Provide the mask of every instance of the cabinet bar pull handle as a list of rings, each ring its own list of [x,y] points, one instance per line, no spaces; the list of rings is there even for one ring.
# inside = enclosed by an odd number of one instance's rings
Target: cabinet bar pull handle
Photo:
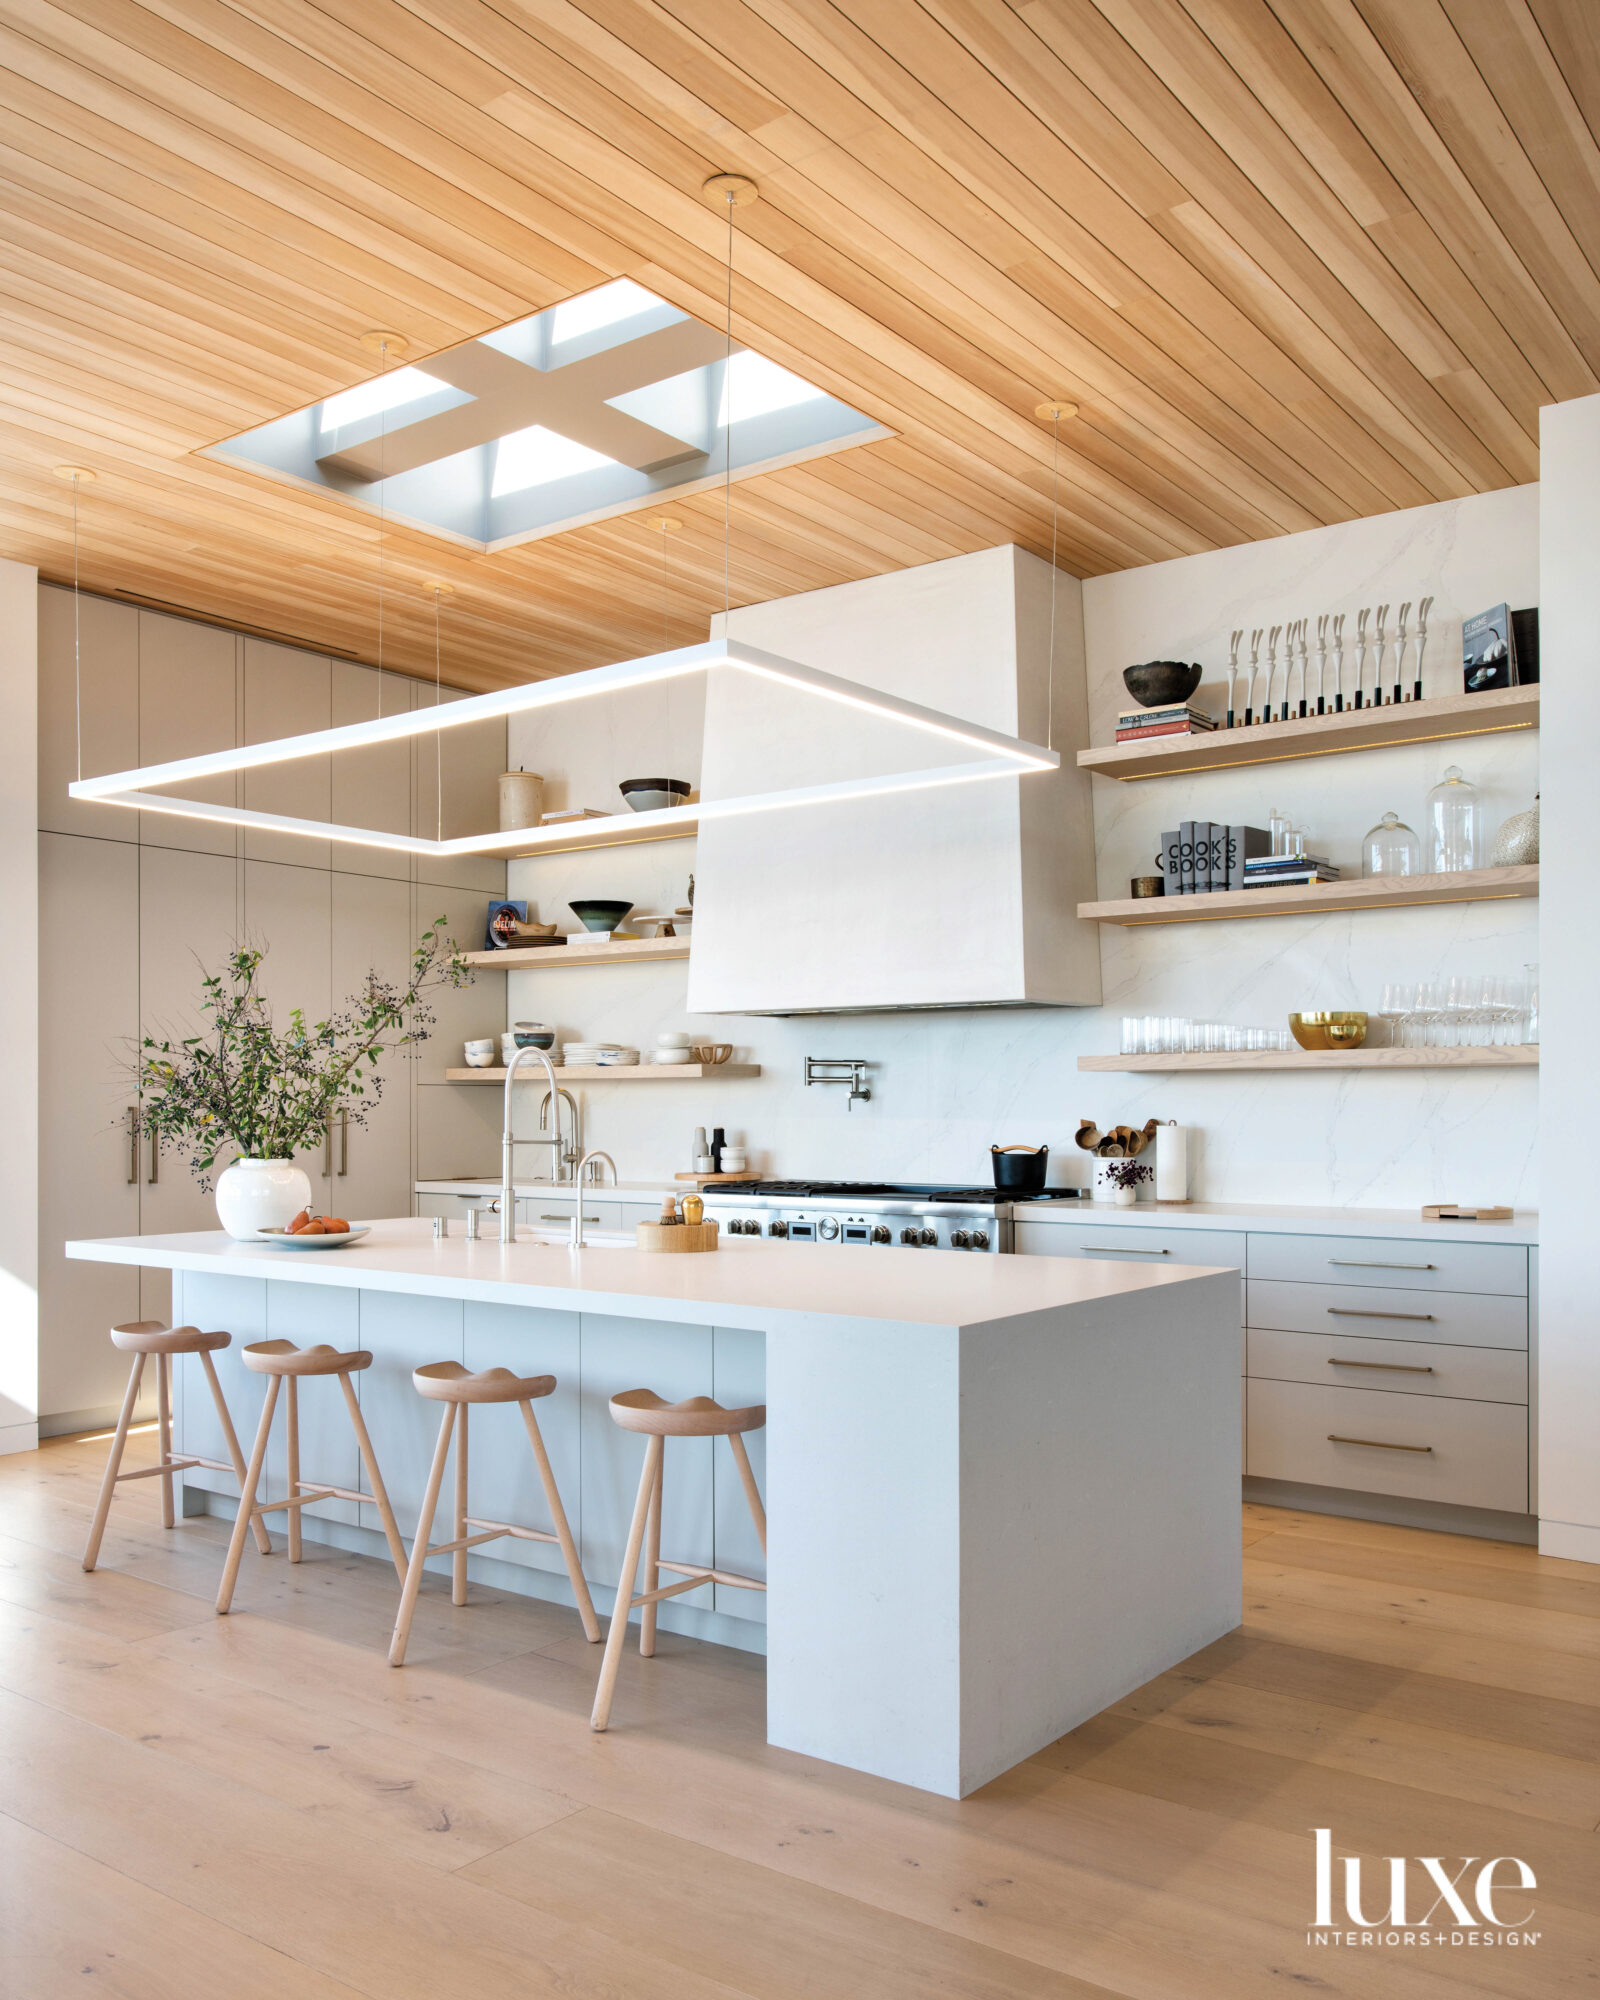
[[[1102,1252],[1119,1256],[1130,1255],[1145,1255],[1156,1256],[1172,1254],[1168,1248],[1153,1248],[1134,1246],[1121,1246],[1085,1245],[1080,1247],[1083,1252]]]
[[[1337,1434],[1328,1434],[1326,1441],[1429,1455],[1433,1453],[1433,1447],[1424,1445],[1402,1444],[1385,1441],[1365,1439]]]
[[[330,1113],[324,1120],[324,1145],[321,1172],[321,1178],[330,1178],[332,1173],[332,1140],[333,1120]]]
[[[345,1177],[348,1172],[349,1132],[349,1115],[347,1107],[339,1113],[340,1135],[340,1163],[338,1169],[339,1177]]]
[[[570,1212],[556,1214],[542,1213],[540,1219],[545,1221],[558,1222],[566,1222],[571,1220]],[[585,1215],[582,1219],[586,1222],[599,1222],[601,1218],[597,1215]]]
[[[131,1185],[137,1185],[139,1178],[139,1108],[137,1104],[128,1107],[128,1125],[130,1149],[127,1182]]]
[[[1329,1315],[1397,1320],[1415,1322],[1433,1322],[1436,1318],[1434,1314],[1330,1307],[1325,1308]]]
[[[1326,1364],[1330,1366],[1369,1369],[1387,1372],[1414,1372],[1432,1375],[1435,1371],[1431,1365],[1387,1363],[1331,1357]]]
[[[160,1143],[158,1130],[152,1129],[150,1133],[150,1158],[147,1184],[156,1185],[159,1181],[159,1153]]]
[[[1333,1267],[1350,1268],[1367,1268],[1418,1271],[1432,1271],[1439,1268],[1433,1263],[1410,1263],[1363,1260],[1329,1259],[1328,1264]]]

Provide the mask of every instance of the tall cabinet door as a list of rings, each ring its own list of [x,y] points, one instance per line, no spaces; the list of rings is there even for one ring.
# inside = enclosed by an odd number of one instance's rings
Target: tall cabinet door
[[[139,614],[139,764],[149,765],[234,747],[239,740],[237,655],[240,642],[232,631],[143,610]],[[238,828],[223,823],[141,811],[135,817],[141,844],[233,856],[238,848]],[[160,788],[178,797],[231,806],[237,803],[238,773]]]
[[[257,984],[271,1006],[275,1028],[284,1032],[294,1009],[302,1011],[309,1029],[329,1017],[331,1010],[330,950],[331,876],[325,869],[251,860],[243,869],[243,934],[250,945],[265,950]],[[320,1131],[296,1151],[295,1161],[311,1178],[314,1204],[331,1213],[330,1147]]]
[[[38,733],[38,805],[40,829],[94,835],[111,841],[138,842],[137,814],[126,808],[70,799],[66,789],[81,769],[86,778],[139,766],[138,693],[139,612],[133,607],[86,595],[75,603],[72,591],[42,584],[38,594]]]
[[[203,1028],[208,1018],[200,1009],[202,974],[221,971],[239,933],[237,865],[231,857],[145,845],[139,855],[139,1018],[141,1034],[176,1041]],[[141,1142],[140,1232],[162,1234],[216,1229],[213,1197],[198,1188],[186,1146],[163,1147],[147,1138]],[[170,1283],[164,1272],[143,1272],[142,1309],[146,1317],[165,1317],[170,1309]]]
[[[329,1211],[354,1219],[408,1216],[412,1207],[412,1087],[415,1063],[405,1051],[390,1051],[375,1066],[383,1088],[374,1100],[372,1072],[364,1064],[362,1122],[351,1120],[336,1133],[332,1148],[333,1173],[327,1198]],[[332,993],[335,1012],[347,1013],[351,998],[365,991],[369,975],[403,988],[409,976],[413,937],[411,888],[409,882],[335,872],[332,876]]]
[[[251,744],[330,728],[332,715],[330,661],[324,656],[248,637],[244,642],[244,741]],[[332,758],[324,754],[265,766],[244,772],[244,803],[249,809],[326,822],[330,818]],[[250,858],[327,869],[330,864],[330,842],[308,836],[246,829],[244,852]]]
[[[130,842],[47,833],[40,834],[40,1379],[41,1411],[59,1420],[76,1416],[93,1423],[121,1399],[128,1359],[110,1345],[108,1328],[140,1316],[140,1273],[133,1268],[67,1261],[61,1247],[69,1239],[135,1235],[139,1231],[141,1166],[130,1117],[135,1095],[126,1067],[138,1029],[138,848]],[[93,977],[82,972],[86,947],[94,953]]]
[[[332,818],[337,823],[403,835],[411,832],[411,785],[412,745],[404,739],[342,751],[331,759]],[[331,663],[331,713],[334,727],[410,712],[414,683],[406,678],[336,659]],[[410,881],[413,856],[407,851],[353,843],[332,844],[332,866],[337,871]]]

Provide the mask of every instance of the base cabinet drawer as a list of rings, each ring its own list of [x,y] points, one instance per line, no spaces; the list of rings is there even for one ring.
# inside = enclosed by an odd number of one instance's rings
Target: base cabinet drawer
[[[1318,1386],[1526,1405],[1527,1367],[1524,1351],[1336,1334],[1288,1332],[1251,1327],[1246,1334],[1248,1377],[1300,1382]]]
[[[1247,1387],[1247,1472],[1254,1476],[1525,1514],[1528,1503],[1528,1414],[1525,1408],[1502,1404],[1252,1379]]]
[[[1523,1245],[1477,1244],[1431,1238],[1420,1241],[1373,1238],[1281,1235],[1253,1231],[1250,1246],[1250,1277],[1343,1285],[1362,1285],[1526,1296],[1527,1289],[1527,1252]]]
[[[1496,1348],[1527,1348],[1527,1300],[1517,1296],[1249,1279],[1246,1288],[1246,1320],[1250,1326],[1298,1332],[1347,1333],[1374,1339],[1415,1340]]]
[[[1187,1265],[1244,1270],[1247,1239],[1242,1232],[1191,1230],[1075,1221],[1069,1223],[1017,1221],[1014,1227],[1014,1249],[1023,1254],[1086,1257],[1164,1267]]]

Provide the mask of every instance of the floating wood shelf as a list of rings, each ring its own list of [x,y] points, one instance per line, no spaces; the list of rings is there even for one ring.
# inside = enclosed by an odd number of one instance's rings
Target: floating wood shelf
[[[1129,927],[1304,914],[1319,916],[1365,910],[1538,897],[1539,866],[1529,865],[1436,875],[1357,878],[1352,881],[1080,904],[1077,915],[1082,919]]]
[[[557,1064],[554,1069],[559,1082],[635,1083],[716,1079],[737,1080],[760,1076],[759,1064],[732,1062],[717,1064],[654,1064],[643,1060],[637,1065],[572,1066]],[[446,1081],[504,1087],[507,1072],[501,1066],[485,1068],[451,1068],[446,1071]],[[542,1065],[525,1063],[516,1076],[518,1084],[549,1084]]]
[[[509,972],[513,970],[547,970],[586,966],[688,958],[691,942],[685,935],[667,938],[625,939],[599,945],[569,943],[565,946],[464,953],[465,963],[475,968]]]
[[[1539,1045],[1512,1045],[1499,1047],[1470,1046],[1425,1048],[1365,1047],[1349,1050],[1308,1050],[1233,1051],[1189,1054],[1084,1056],[1077,1059],[1079,1071],[1114,1072],[1162,1072],[1278,1070],[1425,1069],[1475,1069],[1538,1066]]]
[[[1167,776],[1539,727],[1539,689],[1538,684],[1471,695],[1456,695],[1374,709],[1351,710],[1335,715],[1091,748],[1078,753],[1078,767],[1123,781]]]
[[[698,833],[699,815],[693,806],[681,808],[672,825],[629,829],[636,817],[629,811],[571,823],[563,828],[561,837],[510,855],[506,859],[537,859],[566,853],[694,837]]]

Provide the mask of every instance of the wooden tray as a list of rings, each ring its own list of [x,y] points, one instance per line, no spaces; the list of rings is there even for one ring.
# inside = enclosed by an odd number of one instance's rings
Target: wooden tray
[[[644,1251],[682,1254],[715,1251],[718,1247],[719,1226],[715,1220],[693,1224],[663,1225],[656,1222],[640,1222],[635,1225],[637,1246]]]
[[[760,1180],[761,1175],[749,1170],[743,1172],[702,1174],[686,1171],[677,1171],[674,1176],[674,1180],[694,1183],[702,1186],[725,1182],[749,1183]],[[711,1074],[709,1068],[703,1073]],[[717,1067],[726,1068],[726,1064]]]

